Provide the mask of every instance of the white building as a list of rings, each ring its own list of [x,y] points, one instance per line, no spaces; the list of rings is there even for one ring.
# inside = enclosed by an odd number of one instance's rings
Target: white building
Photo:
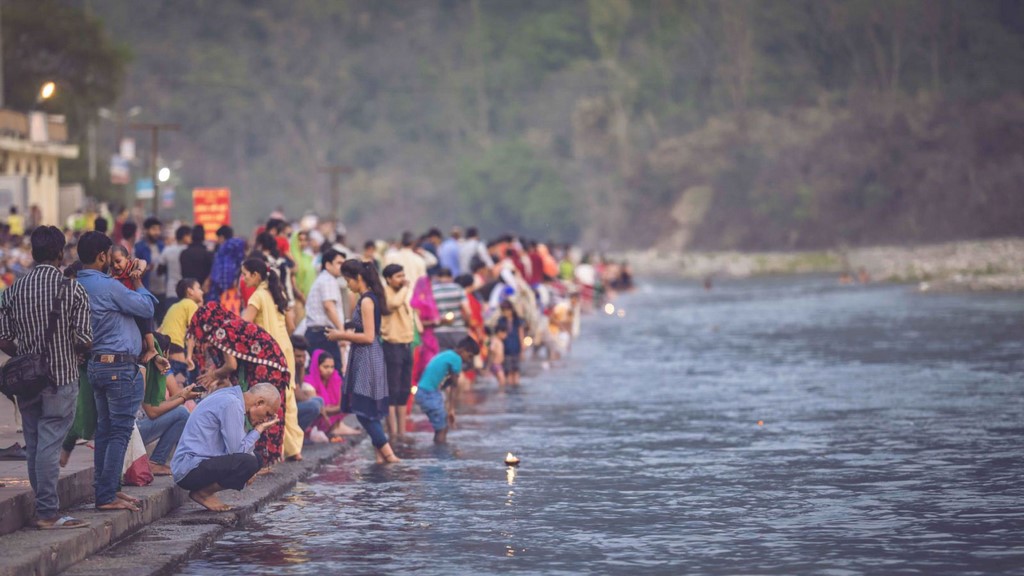
[[[58,159],[77,159],[79,152],[78,145],[67,144],[68,132],[64,116],[49,115],[41,112],[22,113],[6,109],[0,109],[0,217],[6,217],[11,206],[16,206],[25,219],[26,224],[63,226],[61,215]],[[39,222],[32,222],[33,213],[39,218]]]

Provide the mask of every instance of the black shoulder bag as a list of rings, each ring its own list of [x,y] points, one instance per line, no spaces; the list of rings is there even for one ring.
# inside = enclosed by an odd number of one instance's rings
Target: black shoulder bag
[[[0,374],[0,392],[13,401],[17,398],[22,403],[28,402],[34,399],[44,390],[49,387],[55,387],[57,384],[49,366],[49,354],[54,338],[64,293],[71,281],[65,278],[59,287],[50,309],[47,326],[43,335],[44,341],[42,353],[21,354],[11,359],[4,365]]]

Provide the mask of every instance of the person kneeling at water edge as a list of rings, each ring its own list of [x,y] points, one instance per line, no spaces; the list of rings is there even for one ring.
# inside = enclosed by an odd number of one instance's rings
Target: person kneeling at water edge
[[[237,385],[222,388],[208,395],[197,407],[188,420],[171,464],[174,481],[182,488],[190,491],[189,497],[209,510],[216,511],[231,510],[215,494],[226,489],[241,490],[260,468],[262,464],[254,453],[256,442],[264,431],[278,423],[276,416],[280,407],[281,397],[279,390],[269,383],[259,383],[243,393]],[[246,416],[254,428],[245,433]]]
[[[435,431],[434,442],[439,444],[446,442],[448,425],[454,424],[455,417],[451,394],[452,387],[456,382],[464,364],[471,364],[473,357],[480,353],[479,345],[471,338],[465,337],[457,345],[455,349],[443,352],[434,357],[425,368],[418,384],[415,399],[420,408],[427,416]]]

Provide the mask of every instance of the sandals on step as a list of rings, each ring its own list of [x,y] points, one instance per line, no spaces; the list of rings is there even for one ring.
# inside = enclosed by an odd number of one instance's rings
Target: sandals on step
[[[75,529],[89,527],[89,522],[77,519],[70,516],[63,516],[57,520],[52,524],[42,524],[37,521],[34,526],[40,530],[69,529]]]

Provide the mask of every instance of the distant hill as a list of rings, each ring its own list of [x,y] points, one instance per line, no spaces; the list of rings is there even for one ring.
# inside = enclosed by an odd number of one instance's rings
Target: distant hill
[[[134,54],[121,104],[144,107],[144,116],[183,125],[162,147],[168,159],[181,161],[185,185],[228,185],[236,192],[236,221],[252,224],[280,204],[293,215],[306,208],[328,213],[327,178],[317,168],[330,164],[355,168],[342,182],[341,217],[355,236],[383,236],[432,224],[477,224],[490,234],[516,228],[541,239],[579,240],[593,247],[671,245],[711,248],[794,248],[1024,234],[1024,207],[1015,189],[1023,173],[1024,3],[1013,0],[807,0],[698,2],[606,0],[251,1],[239,0],[156,2],[89,0],[88,7]],[[695,202],[683,193],[701,189]]]

